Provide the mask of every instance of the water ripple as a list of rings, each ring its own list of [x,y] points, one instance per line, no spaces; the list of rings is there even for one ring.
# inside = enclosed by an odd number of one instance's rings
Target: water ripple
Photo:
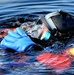
[[[74,8],[73,10],[74,2],[73,0],[51,0],[53,1],[45,0],[41,1],[37,0],[30,0],[32,1],[26,0],[18,0],[20,1],[14,0],[13,1],[7,0],[6,1],[4,0],[2,1],[4,2],[0,1],[0,11],[1,9],[0,13],[1,17],[0,15],[0,19],[4,19],[4,18],[18,14],[32,13],[37,12],[47,11],[51,12],[59,9],[67,11],[71,13],[74,13]]]
[[[37,14],[45,14],[47,11],[47,13],[50,12],[55,11],[59,9],[66,11],[70,13],[74,14],[74,6],[73,8],[74,4],[74,0],[0,0],[0,21],[10,18],[17,15],[28,14],[34,13]],[[49,74],[48,72],[51,71],[51,69],[46,69],[44,65],[39,65],[39,64],[35,62],[37,65],[31,65],[32,63],[28,65],[28,67],[25,66],[25,63],[22,64],[20,63],[18,63],[18,61],[21,62],[19,61],[23,62],[23,61],[25,62],[25,55],[22,55],[22,56],[18,53],[7,53],[3,50],[0,49],[0,75],[17,75],[15,74],[20,75],[24,75],[22,74],[27,75],[49,75]],[[30,71],[36,71],[34,70],[39,71],[43,71],[38,73],[32,74],[28,72]],[[50,72],[50,75],[56,75],[54,70],[54,73],[52,69],[52,71],[53,72]],[[74,68],[73,68],[70,70],[67,71],[73,72],[71,70],[73,70],[74,70]],[[21,67],[19,67],[19,65],[24,65]],[[48,71],[47,74],[46,71]],[[17,64],[16,62],[17,60]],[[38,69],[37,67],[38,65]],[[45,73],[43,73],[44,71]],[[15,65],[17,66],[14,66]]]

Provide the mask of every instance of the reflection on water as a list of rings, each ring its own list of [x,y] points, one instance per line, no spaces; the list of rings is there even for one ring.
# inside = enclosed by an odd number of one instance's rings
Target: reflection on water
[[[74,14],[74,9],[73,6],[74,6],[74,0],[42,0],[41,2],[40,0],[0,0],[0,22],[2,20],[4,20],[14,16],[15,17],[15,15],[21,15],[22,14],[24,15],[24,14],[30,14],[32,13],[37,15],[45,14],[45,13],[51,12],[60,9],[71,13]],[[56,75],[55,71],[51,69],[48,69],[47,67],[45,67],[45,65],[43,65],[37,62],[36,60],[32,60],[35,59],[35,56],[32,57],[32,56],[29,57],[29,56],[25,56],[25,54],[24,53],[17,53],[17,52],[14,52],[14,53],[13,52],[12,53],[11,52],[7,52],[6,51],[0,48],[0,75]],[[60,75],[72,75],[72,73],[74,74],[74,68],[71,69],[71,71],[69,70],[70,71],[69,73],[68,72],[65,74],[64,73]],[[70,74],[70,72],[72,72],[72,73]],[[25,61],[27,61],[27,63]],[[33,62],[33,61],[35,61]],[[29,63],[29,62],[31,62]],[[28,60],[27,60],[28,59]],[[74,67],[74,66],[73,66]],[[52,70],[52,71],[51,70]],[[73,71],[73,72],[72,71]]]

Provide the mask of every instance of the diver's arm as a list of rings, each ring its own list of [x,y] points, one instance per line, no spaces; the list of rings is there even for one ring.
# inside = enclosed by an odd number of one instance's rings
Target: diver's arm
[[[34,48],[36,45],[37,47],[36,43],[33,42],[29,37],[30,36],[27,36],[25,32],[20,28],[18,28],[20,27],[16,28],[16,32],[15,32],[11,30],[9,31],[7,37],[6,35],[2,41],[1,40],[1,45],[7,47],[5,48],[10,48],[14,50],[20,52],[25,52],[26,53],[31,52],[29,50],[35,49]],[[38,47],[39,47],[39,46],[38,45]],[[31,48],[32,48],[32,49],[31,49]]]

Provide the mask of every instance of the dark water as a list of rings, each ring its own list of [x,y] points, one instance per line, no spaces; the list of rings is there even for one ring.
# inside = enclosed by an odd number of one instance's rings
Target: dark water
[[[68,12],[72,14],[74,14],[74,0],[41,0],[43,1],[39,0],[0,0],[0,22],[2,22],[2,20],[5,20],[10,18],[14,16],[15,17],[16,15],[29,14],[34,14],[39,15],[54,11],[58,10],[60,9]],[[54,70],[49,69],[49,70],[42,65],[37,62],[30,63],[26,62],[28,63],[25,63],[25,59],[26,59],[29,57],[25,58],[27,57],[22,53],[16,53],[18,52],[13,53],[9,52],[5,52],[4,50],[0,49],[0,75],[57,75]],[[74,68],[73,68],[69,70],[68,71],[68,72],[64,74],[63,72],[61,75],[70,75],[74,74]],[[33,58],[35,57],[30,57],[30,59]],[[34,72],[36,73],[33,73]]]

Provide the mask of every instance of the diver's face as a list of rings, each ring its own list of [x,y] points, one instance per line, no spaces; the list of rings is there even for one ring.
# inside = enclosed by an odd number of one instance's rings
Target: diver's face
[[[45,31],[49,31],[45,24],[43,22],[42,27],[42,33],[47,32]]]

